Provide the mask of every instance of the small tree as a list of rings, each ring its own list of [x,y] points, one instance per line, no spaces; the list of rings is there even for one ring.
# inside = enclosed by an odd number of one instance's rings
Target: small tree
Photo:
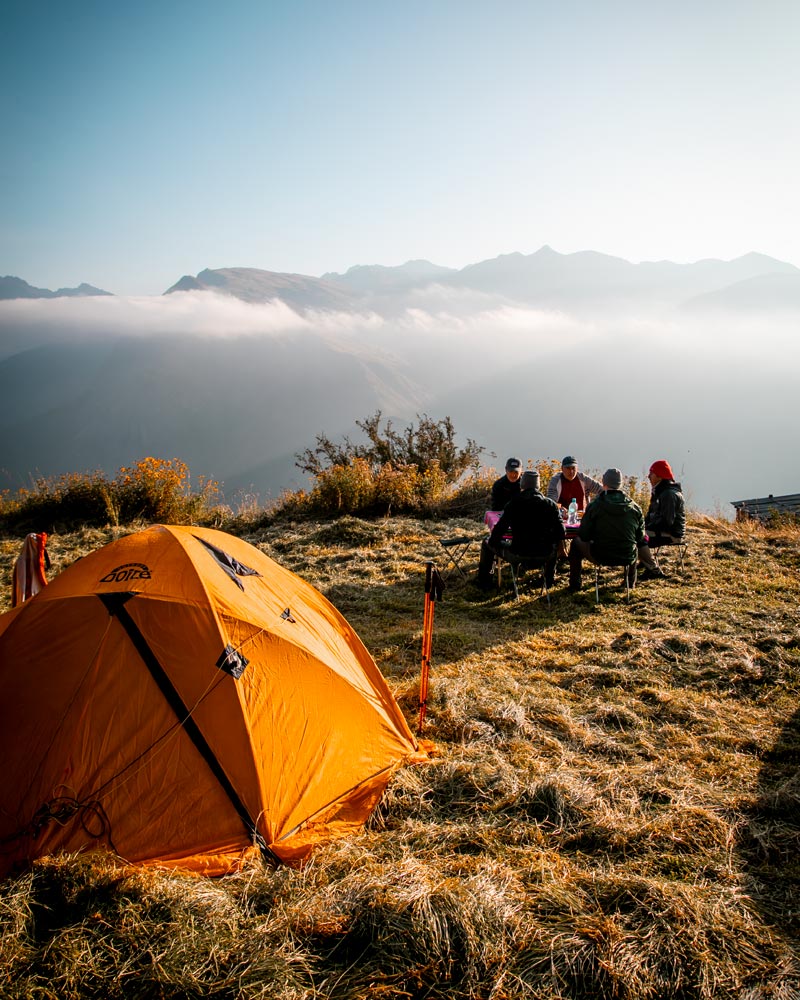
[[[324,432],[316,436],[316,446],[295,455],[297,467],[317,477],[330,467],[347,465],[357,459],[366,461],[375,475],[388,464],[394,468],[413,467],[423,476],[435,467],[439,469],[448,483],[456,482],[467,469],[477,469],[480,457],[484,449],[470,438],[462,449],[455,444],[455,431],[450,417],[435,421],[425,414],[417,416],[418,426],[411,424],[399,433],[393,429],[391,419],[381,428],[382,411],[378,411],[373,415],[355,423],[368,438],[368,444],[354,444],[346,435],[341,444],[334,443]]]

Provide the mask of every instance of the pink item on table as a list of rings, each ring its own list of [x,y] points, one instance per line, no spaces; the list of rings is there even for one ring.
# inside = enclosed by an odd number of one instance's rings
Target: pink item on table
[[[491,532],[499,520],[502,514],[500,511],[486,511],[484,518],[484,522]]]

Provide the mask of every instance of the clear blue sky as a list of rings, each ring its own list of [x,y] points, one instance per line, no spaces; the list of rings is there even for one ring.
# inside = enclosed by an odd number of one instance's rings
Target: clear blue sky
[[[4,127],[0,168],[0,271],[52,289],[87,281],[120,294],[159,294],[181,276],[207,267],[246,266],[314,274],[362,263],[396,264],[417,256],[455,267],[511,251],[532,252],[545,243],[564,253],[589,248],[634,260],[732,258],[754,249],[800,265],[800,4],[794,0],[493,0],[335,0],[312,2],[142,0],[136,3],[5,0],[0,48]]]

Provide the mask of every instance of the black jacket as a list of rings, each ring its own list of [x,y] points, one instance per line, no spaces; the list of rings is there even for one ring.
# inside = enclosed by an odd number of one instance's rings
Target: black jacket
[[[502,511],[510,500],[520,495],[520,479],[513,483],[504,475],[493,483],[491,494],[491,511]]]
[[[686,523],[684,498],[681,491],[681,484],[677,482],[668,480],[663,480],[657,484],[652,493],[649,507],[645,522],[645,528],[648,534],[655,535],[660,534],[680,538],[684,536]]]
[[[491,533],[489,544],[492,549],[499,549],[503,535],[511,534],[512,538],[510,549],[516,555],[535,557],[551,556],[556,544],[565,537],[565,531],[558,506],[555,502],[545,497],[538,491],[530,489],[521,492],[505,506],[502,516]]]

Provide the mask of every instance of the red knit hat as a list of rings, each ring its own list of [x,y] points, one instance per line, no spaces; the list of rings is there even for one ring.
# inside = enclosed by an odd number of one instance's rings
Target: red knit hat
[[[668,462],[662,459],[654,462],[650,467],[649,472],[654,474],[664,480],[674,480],[673,472]]]

